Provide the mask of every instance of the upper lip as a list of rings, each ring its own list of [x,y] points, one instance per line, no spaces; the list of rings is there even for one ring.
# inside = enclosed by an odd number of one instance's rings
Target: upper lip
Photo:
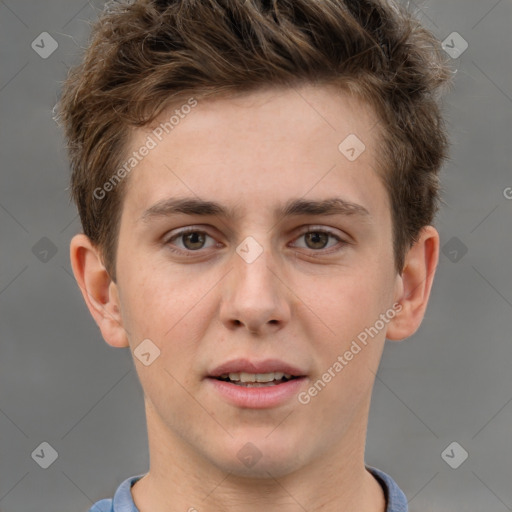
[[[305,376],[305,372],[298,368],[278,359],[268,359],[261,361],[250,360],[245,358],[237,358],[221,364],[209,372],[208,377],[219,377],[224,374],[245,372],[248,373],[260,373],[282,372],[296,377]]]

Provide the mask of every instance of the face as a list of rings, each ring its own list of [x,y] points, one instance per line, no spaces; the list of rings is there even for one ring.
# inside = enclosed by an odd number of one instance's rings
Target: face
[[[347,447],[365,425],[374,380],[394,303],[399,295],[399,280],[394,270],[391,217],[389,199],[376,170],[378,163],[376,116],[363,103],[329,87],[307,86],[300,89],[269,90],[231,98],[200,101],[170,132],[157,139],[153,127],[135,130],[131,144],[134,151],[144,145],[150,135],[157,143],[129,175],[121,216],[117,258],[117,292],[122,323],[132,352],[145,340],[146,365],[134,359],[145,396],[150,434],[169,444],[187,446],[193,456],[235,475],[281,475],[322,460],[337,447]],[[257,386],[223,381],[212,377],[242,371],[251,375],[274,373],[274,383]],[[354,143],[338,146],[352,133],[366,146],[360,156]],[[296,377],[277,384],[281,372]],[[258,464],[244,464],[243,455],[251,455]],[[172,116],[169,111],[156,124]]]

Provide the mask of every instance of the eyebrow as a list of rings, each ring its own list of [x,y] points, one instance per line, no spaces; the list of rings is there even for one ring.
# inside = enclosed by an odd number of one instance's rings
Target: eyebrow
[[[231,218],[236,218],[238,210],[234,208],[228,208],[215,201],[207,201],[192,197],[170,198],[159,201],[144,211],[139,220],[146,223],[155,218],[183,214],[201,216],[218,216],[226,219]],[[364,206],[337,197],[320,200],[291,199],[282,207],[274,211],[275,217],[289,217],[305,215],[355,215],[368,218],[372,216]]]

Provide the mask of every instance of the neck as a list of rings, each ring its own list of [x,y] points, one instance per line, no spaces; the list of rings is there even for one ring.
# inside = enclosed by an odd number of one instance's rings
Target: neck
[[[150,471],[132,487],[132,495],[139,512],[174,512],[180,511],[215,512],[221,510],[228,512],[258,512],[263,509],[267,512],[345,512],[356,510],[363,512],[385,512],[386,504],[383,489],[377,481],[366,469],[364,463],[364,448],[366,437],[366,424],[361,429],[361,423],[355,420],[338,445],[291,472],[265,470],[263,475],[244,475],[224,470],[202,456],[189,444],[172,433],[161,421],[151,407],[146,404],[150,458]],[[358,415],[359,419],[367,418],[367,410],[362,410]]]

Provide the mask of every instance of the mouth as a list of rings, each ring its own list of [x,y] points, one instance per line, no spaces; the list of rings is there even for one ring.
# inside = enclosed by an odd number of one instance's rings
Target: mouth
[[[246,358],[239,358],[231,360],[220,365],[213,369],[208,373],[207,377],[241,386],[250,387],[254,387],[273,386],[285,383],[292,380],[306,376],[306,372],[281,360],[275,359],[269,359],[261,361],[250,360]]]
[[[237,372],[229,372],[216,377],[210,377],[217,380],[234,384],[235,385],[249,388],[252,387],[267,387],[279,385],[301,377],[282,372],[259,373]]]
[[[239,408],[268,409],[280,406],[291,402],[295,396],[305,384],[308,379],[307,374],[304,370],[277,359],[269,359],[262,361],[250,360],[246,358],[237,358],[222,364],[208,372],[206,380],[211,386],[212,393],[231,404]]]

